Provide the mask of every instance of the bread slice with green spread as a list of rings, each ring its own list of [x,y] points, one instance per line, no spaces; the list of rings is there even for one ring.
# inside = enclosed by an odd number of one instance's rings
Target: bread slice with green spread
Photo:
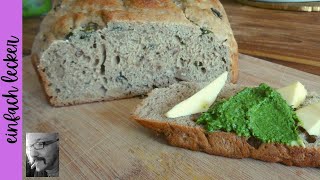
[[[146,99],[137,107],[132,116],[140,124],[145,127],[153,130],[158,134],[163,134],[167,141],[170,145],[184,148],[196,151],[201,151],[210,154],[234,158],[251,158],[269,162],[276,162],[291,166],[299,166],[320,167],[320,137],[310,135],[300,126],[301,124],[297,121],[293,123],[297,126],[290,129],[296,132],[297,137],[293,134],[292,138],[296,138],[301,142],[294,145],[289,143],[290,137],[275,137],[275,142],[268,140],[261,140],[254,130],[254,135],[249,131],[249,136],[245,133],[238,132],[225,128],[210,130],[205,123],[199,123],[199,119],[203,118],[204,114],[198,114],[174,118],[167,118],[165,115],[172,107],[196,93],[206,85],[205,83],[192,83],[182,82],[184,83],[174,84],[167,88],[159,88],[152,91]],[[236,85],[227,84],[220,93],[214,105],[239,93],[244,88]],[[300,107],[303,107],[316,102],[320,102],[320,96],[310,92],[306,99]],[[274,113],[269,115],[278,118]],[[273,120],[263,115],[262,119],[266,118]]]

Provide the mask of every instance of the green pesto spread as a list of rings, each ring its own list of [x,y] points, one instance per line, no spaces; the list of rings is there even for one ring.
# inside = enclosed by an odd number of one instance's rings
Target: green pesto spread
[[[203,113],[197,121],[198,124],[203,124],[205,128],[209,133],[218,130],[233,132],[240,136],[251,137],[253,136],[263,142],[275,142],[287,144],[290,144],[301,141],[298,134],[298,126],[300,122],[294,111],[281,96],[277,91],[265,84],[260,84],[259,87],[251,88],[246,88],[227,100],[220,101],[211,106],[207,112]]]

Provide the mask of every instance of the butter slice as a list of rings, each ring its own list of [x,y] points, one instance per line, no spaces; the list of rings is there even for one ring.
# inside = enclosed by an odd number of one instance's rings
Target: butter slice
[[[307,91],[303,85],[299,82],[296,82],[292,84],[285,87],[281,88],[277,90],[281,95],[287,102],[290,105],[294,108],[297,108],[305,99],[307,95]]]
[[[320,102],[318,102],[318,103],[307,106],[296,111],[296,113],[298,117],[302,121],[304,129],[311,135],[320,136]]]
[[[216,99],[216,98],[221,90],[224,86],[226,82],[228,74],[228,72],[226,71],[222,74],[216,79],[208,85],[189,98],[181,102],[175,106],[165,114],[168,118],[174,118],[198,113],[207,111]]]

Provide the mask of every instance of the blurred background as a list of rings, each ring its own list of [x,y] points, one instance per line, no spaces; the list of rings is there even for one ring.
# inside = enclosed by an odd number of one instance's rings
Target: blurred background
[[[51,8],[51,0],[23,0],[23,17],[29,17],[45,15]]]

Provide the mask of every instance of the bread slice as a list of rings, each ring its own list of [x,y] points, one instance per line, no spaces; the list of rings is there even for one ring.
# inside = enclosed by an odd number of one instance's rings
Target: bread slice
[[[205,86],[205,83],[185,83],[174,84],[167,88],[159,88],[152,91],[149,95],[136,109],[132,116],[135,120],[143,126],[151,129],[159,134],[163,134],[167,141],[170,145],[184,148],[196,151],[201,151],[210,154],[234,158],[252,158],[269,162],[278,162],[286,165],[320,167],[320,138],[309,140],[302,132],[300,136],[304,139],[306,147],[292,146],[288,146],[283,144],[273,143],[259,143],[253,138],[240,137],[233,133],[219,131],[211,133],[207,133],[205,129],[201,125],[197,125],[194,120],[200,115],[187,116],[172,119],[164,116],[165,113],[178,103],[191,96]],[[222,91],[218,97],[218,99],[230,97],[243,88],[239,86],[228,84]],[[320,101],[320,95],[310,94],[304,104],[306,105],[312,102]]]
[[[235,40],[226,14],[219,1],[152,0],[110,0],[106,1],[96,0],[85,1],[75,0],[56,0],[53,8],[42,22],[39,33],[35,39],[32,50],[32,60],[51,104],[59,106],[104,100],[110,100],[130,97],[147,93],[155,87],[164,87],[182,80],[194,82],[212,80],[225,71],[230,72],[230,81],[236,82],[238,77],[238,55],[237,44]]]

